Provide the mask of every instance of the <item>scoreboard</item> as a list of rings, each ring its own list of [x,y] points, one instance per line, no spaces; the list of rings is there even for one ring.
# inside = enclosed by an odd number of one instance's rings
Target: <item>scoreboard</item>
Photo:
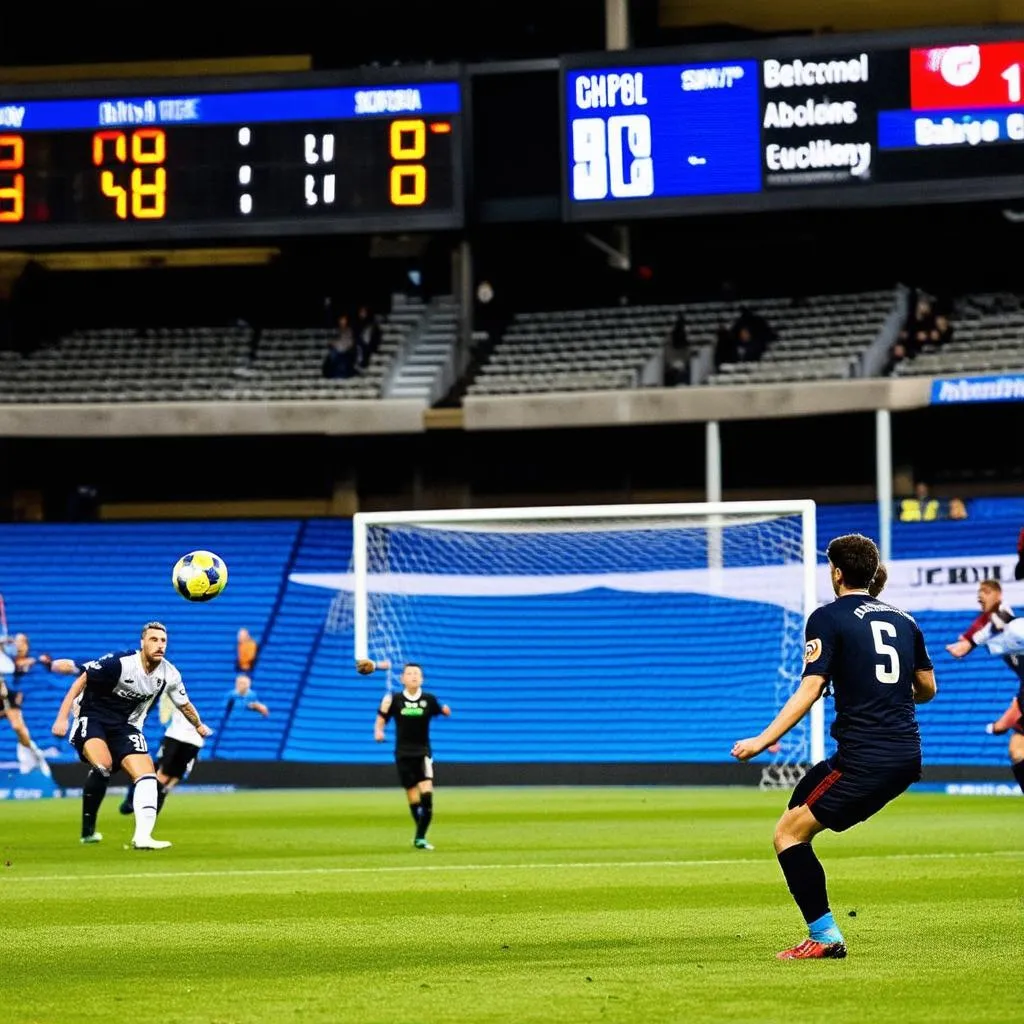
[[[306,234],[451,229],[462,227],[462,89],[458,75],[445,76],[443,69],[418,69],[417,76],[386,80],[303,74],[254,79],[231,78],[39,88],[0,85],[0,245],[244,237]]]
[[[1024,196],[1024,41],[1002,39],[958,41],[940,45],[881,45],[877,38],[787,40],[707,58],[623,60],[623,54],[601,55],[602,63],[565,59],[562,68],[564,143],[563,209],[568,220],[825,206],[875,205]]]

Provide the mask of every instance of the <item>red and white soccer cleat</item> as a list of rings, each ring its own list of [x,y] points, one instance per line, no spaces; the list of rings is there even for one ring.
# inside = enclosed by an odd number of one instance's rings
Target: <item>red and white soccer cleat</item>
[[[847,957],[847,948],[844,942],[823,943],[810,939],[806,939],[798,945],[777,954],[777,959],[784,960],[811,959],[840,959]]]

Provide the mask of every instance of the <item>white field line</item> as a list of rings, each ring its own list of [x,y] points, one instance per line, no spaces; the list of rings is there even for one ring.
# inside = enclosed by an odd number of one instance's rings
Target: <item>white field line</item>
[[[771,857],[753,858],[694,859],[684,860],[547,862],[507,863],[425,864],[418,857],[415,865],[313,867],[172,871],[120,872],[113,868],[106,874],[19,875],[0,868],[0,886],[13,883],[104,882],[119,884],[128,879],[155,879],[234,878],[288,876],[337,876],[421,872],[446,873],[482,871],[627,869],[658,868],[695,868],[727,866],[761,865],[771,863]],[[848,861],[886,861],[959,860],[989,858],[1024,858],[1024,850],[999,850],[991,851],[882,854],[859,854],[837,857],[831,861],[832,865]]]

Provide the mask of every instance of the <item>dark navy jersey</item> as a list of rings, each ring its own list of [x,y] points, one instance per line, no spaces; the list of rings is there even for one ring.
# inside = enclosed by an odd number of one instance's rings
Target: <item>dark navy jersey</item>
[[[843,596],[813,612],[807,621],[803,676],[820,675],[829,680],[837,714],[830,733],[837,742],[840,757],[849,764],[887,766],[898,765],[920,759],[921,749],[913,692],[915,671],[932,669],[922,632],[910,615],[863,592]]]
[[[178,670],[165,658],[150,673],[146,673],[139,650],[111,652],[99,659],[85,663],[82,667],[86,674],[86,682],[78,713],[79,717],[93,716],[111,725],[123,724],[141,728],[151,707],[165,690],[176,706],[181,707],[190,702]]]
[[[415,698],[409,696],[403,691],[386,695],[382,701],[379,712],[387,720],[393,720],[395,724],[395,758],[432,756],[429,735],[429,726],[432,718],[442,714],[442,706],[434,695],[421,690]]]

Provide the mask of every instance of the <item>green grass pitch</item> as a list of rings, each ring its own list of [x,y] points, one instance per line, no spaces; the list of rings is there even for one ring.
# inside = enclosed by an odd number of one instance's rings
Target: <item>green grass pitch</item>
[[[414,851],[403,792],[396,791],[317,791],[171,795],[155,832],[176,845],[164,852],[126,852],[131,820],[119,816],[113,792],[101,812],[102,845],[79,846],[77,799],[0,804],[0,945],[6,965],[0,1003],[3,1024],[151,1021],[167,1024],[542,1022],[776,1022],[780,1024],[987,1021],[1003,1023],[1020,1015],[1019,973],[1024,940],[1024,801],[908,793],[872,820],[840,836],[825,834],[815,843],[829,876],[832,907],[851,949],[847,960],[779,963],[773,954],[806,935],[769,843],[786,795],[742,789],[612,788],[443,789],[437,793],[432,852]]]

